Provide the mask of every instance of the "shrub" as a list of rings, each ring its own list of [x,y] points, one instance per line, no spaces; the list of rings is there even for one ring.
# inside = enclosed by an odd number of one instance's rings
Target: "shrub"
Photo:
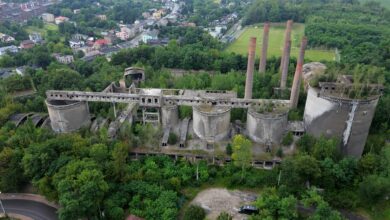
[[[184,220],[202,220],[206,217],[206,213],[204,209],[201,207],[197,205],[190,205],[186,210],[184,216]]]
[[[284,137],[282,141],[282,145],[287,146],[291,145],[293,141],[293,136],[291,132],[288,132]]]
[[[217,218],[217,220],[232,220],[232,216],[225,212],[224,212],[220,213],[220,214]]]
[[[231,156],[233,152],[232,147],[232,146],[229,142],[226,147],[226,154],[230,156]]]
[[[168,143],[169,145],[173,145],[177,143],[178,139],[178,136],[174,133],[170,133],[168,139]]]

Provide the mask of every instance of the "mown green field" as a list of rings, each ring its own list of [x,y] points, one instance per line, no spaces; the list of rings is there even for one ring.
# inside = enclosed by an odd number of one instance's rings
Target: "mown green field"
[[[389,9],[390,9],[390,0],[359,0],[363,3],[370,1],[373,1],[381,3],[381,5]]]
[[[46,32],[49,30],[57,31],[58,30],[58,26],[54,24],[50,24],[46,23],[43,28],[39,28],[34,26],[28,26],[26,29],[27,32],[30,33],[37,32],[43,35],[46,35]]]
[[[249,42],[250,37],[257,37],[257,45],[256,56],[258,57],[260,53],[261,49],[263,26],[261,25],[255,25],[244,28],[246,29],[243,32],[237,40],[227,47],[226,51],[233,52],[244,55],[247,54]],[[271,24],[269,40],[268,57],[280,57],[282,53],[284,42],[285,24]],[[307,49],[305,58],[314,61],[318,61],[325,60],[330,61],[334,60],[335,54],[333,50]],[[295,23],[293,27],[292,36],[292,42],[291,57],[297,57],[299,51],[299,47],[301,39],[304,34],[304,24],[299,24]]]

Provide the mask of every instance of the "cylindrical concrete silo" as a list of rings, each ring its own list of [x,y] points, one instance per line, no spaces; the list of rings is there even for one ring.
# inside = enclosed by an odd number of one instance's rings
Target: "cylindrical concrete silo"
[[[178,125],[179,120],[178,107],[177,105],[165,105],[161,107],[162,112],[161,110],[162,118],[161,116],[162,124],[163,128],[174,127],[177,125]]]
[[[47,106],[52,128],[56,132],[61,133],[65,133],[75,131],[79,129],[84,126],[89,126],[90,122],[90,117],[89,110],[87,102],[70,101],[54,100],[46,100],[46,104]]]
[[[248,109],[247,116],[247,132],[250,139],[258,143],[271,144],[279,144],[287,130],[288,113],[288,109],[280,109],[269,111],[271,112],[265,111],[259,111],[253,107]]]
[[[200,106],[199,106],[197,107],[193,107],[193,129],[196,135],[201,139],[210,142],[220,141],[228,137],[230,129],[230,116],[231,108],[225,107]]]
[[[345,155],[357,157],[361,157],[365,145],[369,130],[375,111],[378,102],[379,96],[372,96],[368,98],[356,100],[338,96],[329,92],[324,94],[320,92],[320,89],[309,86],[304,115],[304,120],[306,132],[317,137],[324,135],[327,137],[335,137],[340,140],[341,152]],[[332,91],[335,89],[330,86],[324,89]]]

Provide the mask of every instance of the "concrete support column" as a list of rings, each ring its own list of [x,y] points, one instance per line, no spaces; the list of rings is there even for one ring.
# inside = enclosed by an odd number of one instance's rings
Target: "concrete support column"
[[[301,44],[298,58],[297,63],[294,79],[291,91],[290,100],[290,107],[292,108],[296,108],[298,103],[300,86],[301,82],[302,69],[304,60],[305,50],[307,43],[307,38],[305,37],[302,38]]]
[[[288,74],[288,70],[290,57],[291,44],[291,40],[290,39],[287,43],[286,48],[287,52],[286,50],[285,58],[283,59],[282,68],[282,72],[281,76],[280,87],[282,90],[286,88],[287,78]]]
[[[254,37],[253,36],[250,40],[248,51],[248,59],[246,76],[245,95],[244,99],[252,99],[253,78],[254,66],[255,56],[256,42],[256,38]]]
[[[263,38],[262,49],[259,66],[259,72],[261,73],[265,73],[266,68],[267,54],[268,49],[269,35],[269,31],[270,25],[267,21],[264,25],[263,34]]]
[[[293,21],[292,20],[288,20],[286,24],[285,39],[283,53],[281,58],[281,62],[280,71],[283,72],[283,64],[286,57],[289,52],[289,50],[287,50],[287,45],[290,40],[291,42],[291,34],[293,23]]]

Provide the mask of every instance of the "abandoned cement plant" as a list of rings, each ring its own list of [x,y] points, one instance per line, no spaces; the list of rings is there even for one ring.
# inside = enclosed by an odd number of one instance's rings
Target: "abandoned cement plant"
[[[262,99],[252,99],[252,93],[255,58],[256,38],[251,38],[249,43],[245,90],[245,96],[241,98],[237,97],[237,92],[229,91],[188,90],[152,88],[136,88],[145,78],[144,69],[134,67],[126,68],[122,79],[118,82],[113,82],[103,91],[90,92],[80,91],[58,91],[50,90],[46,92],[47,97],[46,104],[48,109],[50,125],[55,132],[62,133],[76,131],[82,127],[89,127],[93,131],[107,125],[109,138],[115,138],[117,131],[124,122],[135,123],[149,123],[162,128],[162,136],[160,142],[161,149],[167,152],[188,152],[188,150],[203,150],[212,154],[220,146],[222,150],[235,134],[243,134],[251,139],[254,143],[253,151],[256,158],[264,158],[265,153],[275,151],[279,145],[284,135],[291,131],[296,139],[305,133],[316,136],[337,137],[340,141],[340,150],[343,155],[361,157],[377,104],[383,89],[381,85],[373,84],[356,85],[353,81],[352,76],[341,75],[331,81],[312,82],[321,78],[326,70],[326,66],[320,63],[303,63],[307,38],[302,38],[292,89],[286,88],[286,84],[290,54],[292,20],[287,25],[284,49],[281,65],[281,75],[280,88],[275,88],[275,91],[290,91],[290,100]],[[103,119],[94,118],[89,114],[88,102],[109,102],[114,106],[116,120],[109,122]],[[307,93],[303,121],[288,121],[288,111],[297,106],[300,90],[301,80]],[[269,28],[267,22],[264,26],[263,46],[259,68],[259,74],[265,71]],[[235,108],[246,109],[247,118],[246,123],[239,121],[231,122],[231,111]],[[192,106],[192,118],[179,119],[178,112],[178,106]],[[168,138],[171,132],[179,137],[178,145],[168,147]],[[356,90],[357,86],[365,92],[364,96],[351,95],[351,90]],[[124,103],[128,106],[118,113],[115,108],[116,103]],[[293,147],[284,150],[288,153],[294,151]]]

